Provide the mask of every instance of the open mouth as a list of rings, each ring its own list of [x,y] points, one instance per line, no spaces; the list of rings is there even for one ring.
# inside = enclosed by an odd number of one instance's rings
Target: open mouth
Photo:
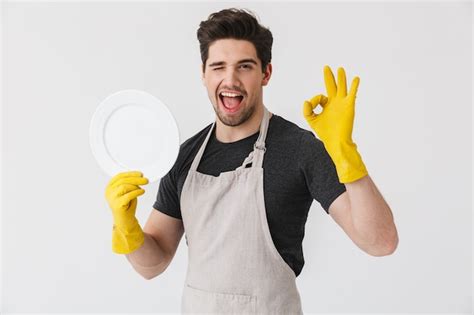
[[[222,105],[227,112],[236,112],[241,106],[243,102],[244,97],[241,93],[237,92],[226,92],[224,91],[219,93],[219,98],[221,102]]]

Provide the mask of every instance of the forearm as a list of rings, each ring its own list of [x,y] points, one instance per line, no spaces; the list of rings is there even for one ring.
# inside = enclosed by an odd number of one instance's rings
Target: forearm
[[[359,236],[362,243],[375,255],[383,255],[388,254],[394,251],[398,243],[398,236],[394,221],[393,215],[389,206],[386,202],[369,175],[353,182],[345,184],[350,201],[351,214],[354,228]]]
[[[144,232],[145,240],[142,246],[136,250],[126,255],[127,260],[128,260],[136,271],[146,279],[150,279],[162,273],[166,268],[170,262],[170,258],[168,254],[163,250],[152,236]]]

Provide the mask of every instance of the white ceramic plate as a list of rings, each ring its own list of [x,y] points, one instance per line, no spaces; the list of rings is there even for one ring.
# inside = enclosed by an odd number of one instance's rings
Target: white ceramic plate
[[[110,95],[100,103],[92,118],[90,126],[90,143],[93,154],[99,165],[108,175],[113,176],[120,172],[135,170],[141,171],[150,182],[156,181],[163,177],[173,166],[178,155],[180,143],[179,131],[176,121],[164,103],[149,93],[138,90],[123,90]]]

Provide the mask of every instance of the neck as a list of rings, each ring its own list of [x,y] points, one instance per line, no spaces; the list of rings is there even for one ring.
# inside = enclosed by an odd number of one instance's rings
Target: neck
[[[224,143],[228,143],[235,142],[250,136],[256,133],[260,129],[260,125],[262,121],[264,111],[263,110],[263,106],[260,106],[249,119],[242,124],[237,126],[228,126],[224,124],[216,117],[216,137],[218,141]],[[269,118],[273,115],[269,112]]]

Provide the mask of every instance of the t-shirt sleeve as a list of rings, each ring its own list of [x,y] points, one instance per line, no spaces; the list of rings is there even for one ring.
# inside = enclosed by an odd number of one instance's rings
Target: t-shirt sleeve
[[[318,201],[327,214],[329,214],[329,208],[332,202],[347,189],[343,183],[340,183],[334,163],[324,146],[323,142],[317,138],[312,132],[305,130],[300,141],[299,164],[300,168],[304,174],[308,189],[314,199]]]
[[[153,204],[153,208],[161,212],[178,219],[182,219],[179,198],[178,199],[177,180],[176,165],[174,165],[172,169],[162,178],[160,179],[158,191],[155,203]]]

